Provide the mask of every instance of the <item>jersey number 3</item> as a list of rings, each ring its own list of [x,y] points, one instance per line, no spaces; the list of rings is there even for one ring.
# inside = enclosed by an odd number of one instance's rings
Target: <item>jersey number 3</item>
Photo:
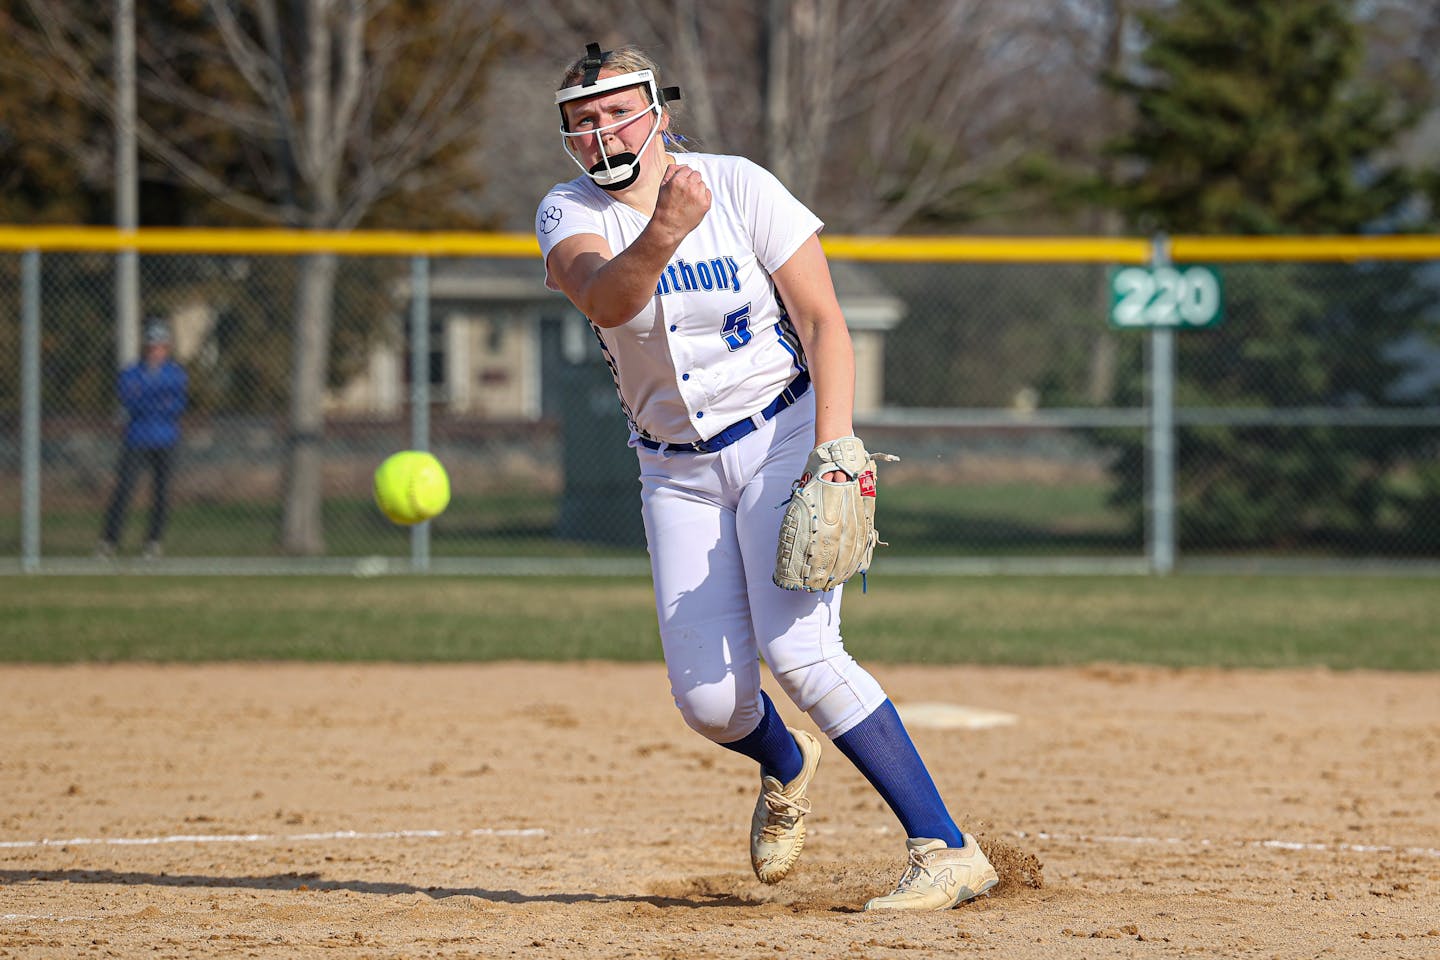
[[[725,315],[721,335],[729,350],[733,352],[746,345],[751,340],[753,335],[749,329],[749,324],[751,304],[746,305]]]

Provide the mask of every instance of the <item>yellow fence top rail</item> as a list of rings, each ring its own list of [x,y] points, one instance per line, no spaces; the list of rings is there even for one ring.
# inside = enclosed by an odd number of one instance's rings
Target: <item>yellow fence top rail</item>
[[[948,262],[1090,262],[1145,263],[1149,260],[1151,246],[1149,240],[1133,238],[1031,237],[878,237],[838,236],[826,238],[821,235],[827,254],[835,258],[874,261]]]
[[[100,227],[0,227],[0,249],[80,252],[130,250],[145,253],[190,253],[284,255],[324,252],[352,255],[427,256],[538,256],[538,244],[532,234],[514,234],[378,231],[311,231],[272,229],[211,229],[145,228],[129,231]]]
[[[1233,237],[1176,237],[1171,239],[1171,258],[1178,262],[1313,261],[1419,260],[1440,259],[1440,235],[1391,235],[1385,236]]]
[[[0,226],[0,251],[109,252],[128,249],[143,253],[287,255],[328,252],[344,255],[525,258],[538,256],[539,246],[532,234],[380,231],[313,231],[270,229],[143,228],[129,232],[107,227]],[[850,260],[917,262],[1059,262],[1147,264],[1154,245],[1148,237],[879,237],[822,235],[823,246],[831,257]],[[1440,235],[1393,235],[1389,236],[1222,237],[1176,236],[1169,238],[1169,255],[1174,262],[1425,260],[1440,259]]]

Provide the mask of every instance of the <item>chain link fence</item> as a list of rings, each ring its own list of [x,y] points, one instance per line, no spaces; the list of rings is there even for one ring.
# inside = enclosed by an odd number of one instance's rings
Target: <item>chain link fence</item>
[[[109,557],[100,549],[116,483],[126,419],[118,396],[114,253],[50,252],[0,254],[0,554],[16,570],[455,572],[647,571],[639,520],[637,470],[611,380],[583,318],[544,286],[538,257],[339,256],[328,323],[322,427],[309,431],[294,410],[297,314],[306,259],[295,255],[142,253],[142,315],[164,321],[189,385],[169,479],[167,522],[146,557],[153,483],[142,470]],[[1154,331],[1113,326],[1113,268],[1096,262],[865,260],[832,253],[832,267],[857,351],[857,430],[871,447],[903,458],[884,469],[877,571],[1123,570],[1325,562],[1420,567],[1440,561],[1440,270],[1431,260],[1223,263],[1224,313],[1204,328]],[[385,522],[370,500],[371,472],[389,452],[428,446],[451,471],[452,506],[424,528],[402,529]],[[318,538],[300,548],[286,534],[299,444],[318,450]]]

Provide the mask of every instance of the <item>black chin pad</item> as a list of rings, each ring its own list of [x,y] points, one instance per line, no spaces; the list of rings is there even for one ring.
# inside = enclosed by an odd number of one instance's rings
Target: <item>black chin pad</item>
[[[599,188],[609,191],[623,190],[633,184],[638,178],[640,167],[637,155],[629,152],[625,152],[609,158],[608,166],[605,161],[596,162],[588,171],[592,175],[604,172],[608,167],[612,168],[629,164],[631,168],[631,174],[622,180],[609,183],[603,183],[597,180],[594,181]]]

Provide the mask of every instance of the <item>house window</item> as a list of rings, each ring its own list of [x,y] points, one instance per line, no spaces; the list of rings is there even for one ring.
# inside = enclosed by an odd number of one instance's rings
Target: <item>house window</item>
[[[448,398],[449,388],[446,358],[446,331],[448,318],[436,319],[432,316],[429,325],[428,337],[427,366],[431,402],[443,402]],[[403,378],[408,389],[412,382],[413,356],[408,327],[403,361],[404,365]]]

